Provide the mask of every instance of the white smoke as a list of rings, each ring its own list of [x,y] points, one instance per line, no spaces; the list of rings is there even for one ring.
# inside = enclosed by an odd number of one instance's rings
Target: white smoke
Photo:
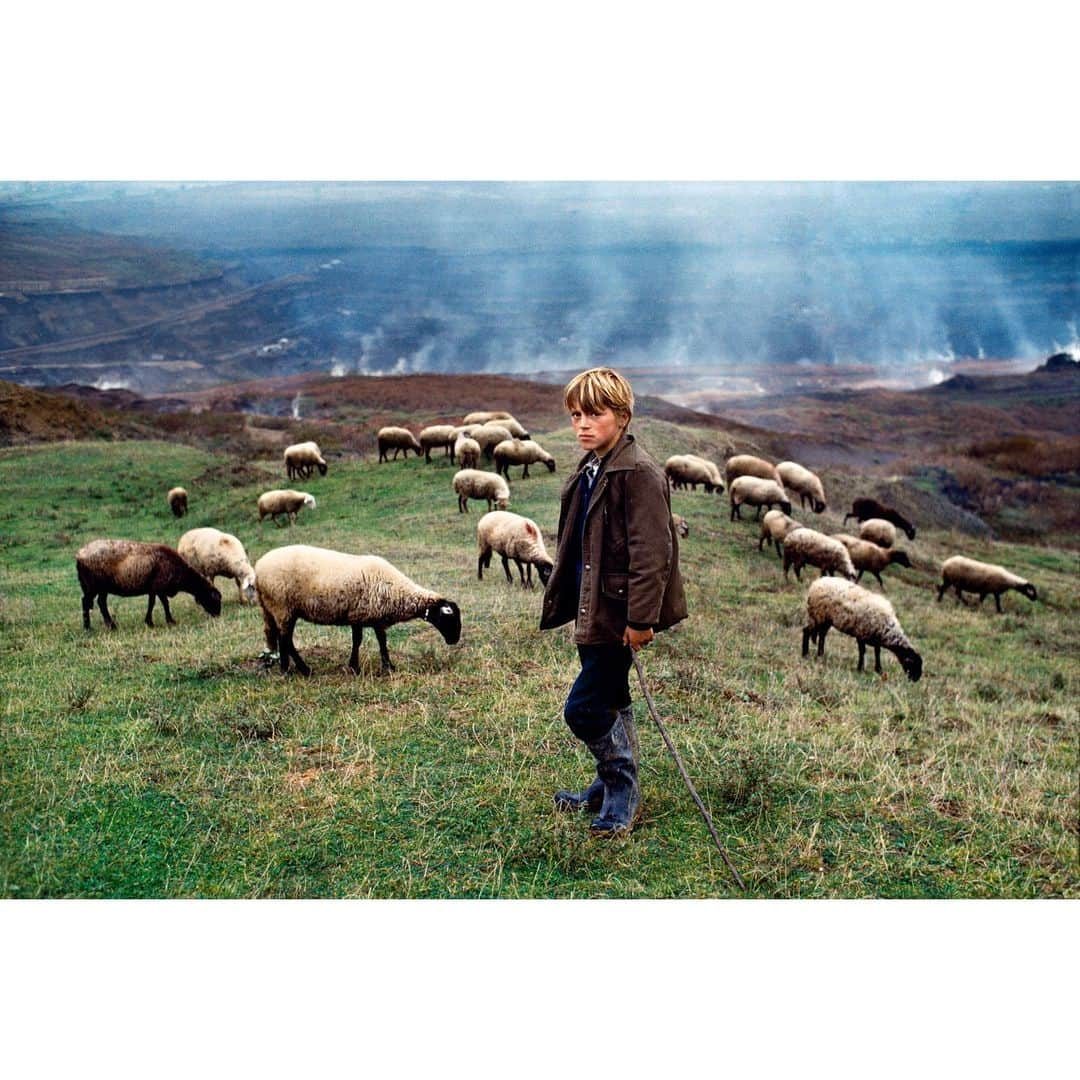
[[[291,414],[293,419],[297,420],[301,419],[300,409],[301,399],[301,394],[298,392],[293,399],[291,405]]]

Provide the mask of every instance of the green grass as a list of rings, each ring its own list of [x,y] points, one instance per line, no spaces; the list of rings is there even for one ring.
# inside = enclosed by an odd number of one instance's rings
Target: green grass
[[[256,523],[257,492],[285,484],[275,460],[234,475],[224,457],[183,446],[129,442],[65,444],[0,453],[5,520],[0,543],[0,895],[11,897],[663,897],[736,895],[734,885],[640,700],[644,818],[631,836],[603,844],[588,837],[587,817],[556,814],[550,794],[591,778],[591,760],[561,722],[562,701],[577,669],[569,631],[537,632],[540,594],[507,585],[497,560],[483,582],[476,581],[475,526],[483,507],[458,515],[448,461],[334,462],[329,475],[301,483],[320,503],[292,528]],[[681,555],[692,617],[642,654],[656,701],[726,847],[755,897],[1007,897],[1080,895],[1077,880],[1077,609],[1075,553],[929,533],[908,546],[921,569],[886,573],[887,591],[925,662],[924,679],[912,685],[887,653],[884,678],[855,672],[855,642],[833,633],[824,663],[799,657],[806,583],[784,582],[777,558],[756,551],[757,525],[727,522],[727,498],[678,492],[673,505],[692,525]],[[314,672],[307,681],[264,667],[260,611],[237,603],[235,586],[220,580],[225,609],[215,621],[183,595],[174,602],[175,628],[143,626],[144,599],[112,599],[119,632],[83,631],[73,553],[96,535],[176,542],[183,530],[215,524],[240,536],[253,560],[280,543],[305,542],[384,555],[415,579],[459,602],[465,626],[460,644],[449,649],[431,626],[415,621],[388,632],[396,673],[380,677],[374,637],[365,634],[359,677],[347,673],[348,630],[299,624],[295,642]],[[992,558],[1037,581],[1039,604],[1008,593],[1002,615],[935,599],[934,564],[956,550]],[[577,454],[566,430],[540,435],[561,468],[512,481],[512,509],[536,519],[551,540],[556,523],[558,487]],[[639,434],[658,459],[681,448],[708,450],[713,433],[644,420]],[[181,522],[169,515],[164,494],[176,482],[188,487],[192,509]]]

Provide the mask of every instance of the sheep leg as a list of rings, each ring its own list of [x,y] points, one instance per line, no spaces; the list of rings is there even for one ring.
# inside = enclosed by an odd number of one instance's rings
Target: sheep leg
[[[741,519],[741,514],[739,511],[739,505],[732,500],[731,505],[731,511],[730,520],[733,521],[737,518]]]
[[[858,660],[857,671],[863,672],[865,668],[865,659],[866,645],[864,641],[858,638],[857,642],[859,655]]]
[[[528,463],[526,463],[523,470],[522,479],[528,478],[529,473],[528,472],[528,467],[529,469]],[[508,476],[508,471],[507,474]]]
[[[859,568],[855,581],[857,583],[861,582],[861,578],[863,574],[864,570]]]
[[[943,582],[938,589],[937,598],[937,602],[941,601],[944,594],[948,587],[947,583]]]
[[[803,627],[802,648],[802,655],[804,658],[808,656],[809,652],[809,644],[812,638],[816,637],[814,629],[810,626]]]
[[[994,598],[997,612],[1000,613],[1002,612],[1002,608],[1000,602],[1000,593],[993,593]],[[981,597],[980,602],[981,604]]]
[[[109,612],[106,603],[108,593],[104,592],[99,593],[97,599],[99,608],[106,626],[111,630],[117,630],[117,624]]]
[[[83,624],[85,630],[91,630],[90,615],[93,605],[93,593],[84,593],[82,600]]]
[[[172,617],[168,602],[168,598],[163,594],[159,598],[162,606],[165,612],[166,622],[169,625],[175,625],[175,621]]]
[[[826,622],[819,627],[817,635],[818,644],[817,657],[824,657],[825,639],[828,631],[831,627],[831,622]]]
[[[759,521],[761,516],[762,506],[759,504],[757,507],[754,520]]]
[[[383,674],[388,673],[394,670],[394,666],[391,662],[388,650],[387,643],[386,633],[383,628],[376,626],[374,630],[378,643],[380,652],[381,670]]]
[[[146,614],[144,620],[147,626],[153,627],[154,625],[152,617],[152,613],[156,598],[152,590],[149,594],[149,600]]]
[[[882,590],[885,591],[884,583],[879,572],[874,571],[875,575],[877,579]]]
[[[875,664],[875,673],[882,674],[881,660],[880,649],[880,645],[874,644]]]
[[[505,575],[508,583],[513,583],[512,575],[509,566],[509,562],[508,558],[505,554],[501,554],[501,559]]]
[[[759,552],[763,550],[763,545],[766,538],[764,534],[759,538],[759,542],[758,546]]]
[[[478,580],[482,580],[483,569],[489,568],[492,551],[489,549],[485,551],[481,551],[478,557]]]
[[[354,674],[359,674],[359,651],[361,643],[363,628],[362,624],[353,624],[351,628],[352,632],[352,648],[348,666],[352,670]]]
[[[783,548],[782,543],[778,540],[774,541],[778,558],[782,558],[783,552]]]
[[[268,651],[273,652],[278,652],[280,633],[276,622],[270,612],[265,609],[263,610],[264,634]]]
[[[281,629],[280,644],[280,665],[283,673],[287,672],[290,658],[294,663],[298,672],[304,676],[310,675],[310,669],[302,659],[297,651],[293,642],[293,635],[295,624],[295,617],[285,621]]]
[[[525,565],[525,580],[523,583],[527,588],[531,589],[533,588],[533,584],[531,572],[532,564],[527,562]],[[519,565],[519,571],[520,569],[520,563]]]

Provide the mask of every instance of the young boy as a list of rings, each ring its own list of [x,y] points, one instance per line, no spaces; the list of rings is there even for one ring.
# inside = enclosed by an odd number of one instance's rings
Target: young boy
[[[567,697],[563,715],[573,734],[584,742],[597,761],[597,778],[584,792],[556,792],[555,803],[560,810],[588,809],[597,813],[590,826],[593,835],[613,836],[630,830],[641,805],[637,774],[637,744],[629,686],[632,651],[647,646],[655,634],[686,617],[687,609],[678,564],[678,542],[671,518],[669,488],[663,469],[639,446],[628,430],[634,407],[634,393],[625,378],[605,366],[578,374],[565,388],[564,398],[578,442],[586,453],[562,489],[556,556],[543,601],[540,629],[550,629],[574,620],[581,670]]]

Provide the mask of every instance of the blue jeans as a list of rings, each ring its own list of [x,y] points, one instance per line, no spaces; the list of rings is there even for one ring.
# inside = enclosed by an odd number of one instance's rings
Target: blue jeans
[[[631,703],[628,674],[632,661],[632,650],[624,644],[578,645],[581,671],[570,690],[564,708],[564,718],[574,735],[586,743],[601,738],[609,732],[615,720],[617,712]]]

